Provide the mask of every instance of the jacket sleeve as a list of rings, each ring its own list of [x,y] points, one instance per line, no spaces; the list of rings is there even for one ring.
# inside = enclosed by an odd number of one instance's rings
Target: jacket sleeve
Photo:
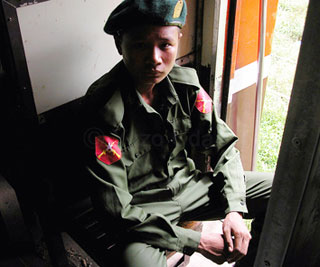
[[[166,217],[161,214],[151,214],[146,212],[141,208],[131,203],[133,197],[128,190],[128,184],[125,163],[123,158],[109,165],[102,162],[96,158],[87,164],[87,169],[92,176],[98,181],[97,192],[95,198],[102,206],[103,211],[114,220],[123,232],[122,234],[128,239],[135,241],[143,242],[162,249],[176,251],[190,255],[197,249],[200,239],[200,233],[192,230],[183,228],[172,224]]]
[[[247,212],[247,208],[245,202],[246,190],[244,174],[239,151],[234,147],[238,139],[224,121],[217,117],[214,107],[211,100],[209,112],[204,111],[202,113],[194,104],[191,115],[193,128],[192,134],[197,136],[192,140],[201,140],[191,146],[202,153],[204,153],[210,157],[210,165],[213,171],[214,181],[221,192],[219,201],[223,207],[226,214],[232,211]],[[200,89],[197,93],[198,95],[201,90],[205,89]],[[197,94],[194,98],[198,99]]]

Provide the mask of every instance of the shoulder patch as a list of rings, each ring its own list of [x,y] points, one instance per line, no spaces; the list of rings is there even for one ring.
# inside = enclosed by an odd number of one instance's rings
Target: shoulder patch
[[[173,18],[176,19],[174,18],[179,18],[181,15],[183,7],[183,2],[182,0],[178,0],[178,1],[174,9],[174,10]]]
[[[203,88],[200,88],[200,90],[198,93],[195,105],[198,110],[202,113],[208,113],[212,112],[213,107],[212,100],[211,98]]]
[[[116,138],[107,136],[99,136],[95,137],[95,153],[97,158],[102,162],[108,165],[110,165],[117,161],[121,159],[121,151],[118,145],[118,141]]]

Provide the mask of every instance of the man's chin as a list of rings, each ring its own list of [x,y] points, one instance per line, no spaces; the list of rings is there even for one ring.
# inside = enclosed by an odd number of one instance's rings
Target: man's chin
[[[146,77],[143,79],[142,79],[141,83],[148,85],[154,85],[159,83],[167,76],[158,76],[160,77],[156,76],[158,77]]]

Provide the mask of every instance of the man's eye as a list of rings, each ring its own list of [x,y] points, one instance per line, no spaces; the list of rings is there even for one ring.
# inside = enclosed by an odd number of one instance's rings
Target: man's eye
[[[173,45],[169,43],[163,43],[162,46],[162,48],[167,49],[165,48],[169,48]]]

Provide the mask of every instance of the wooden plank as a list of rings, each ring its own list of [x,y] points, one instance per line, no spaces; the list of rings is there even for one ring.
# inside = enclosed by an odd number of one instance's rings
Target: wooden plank
[[[29,244],[31,240],[26,227],[23,216],[18,199],[16,193],[14,189],[8,182],[5,178],[0,175],[0,222],[4,225],[8,238],[7,242],[5,242],[7,246],[18,246],[23,244],[25,245]],[[5,237],[2,237],[0,244],[5,240]]]
[[[320,266],[320,216],[319,218],[320,210],[320,197],[319,193],[320,189],[320,146],[318,142],[316,154],[315,152],[314,161],[312,166],[302,201],[290,242],[286,255],[284,266]]]
[[[320,20],[318,15],[320,11],[320,2],[316,0],[310,0],[306,22],[291,99],[274,182],[272,195],[270,200],[264,227],[255,264],[256,267],[267,266],[319,266],[320,262],[318,253],[320,249],[319,218],[320,209],[319,205],[320,173],[320,144],[320,75],[319,71],[320,57],[319,45],[320,39],[318,32],[320,25]]]
[[[95,267],[99,267],[99,266],[86,252],[86,251],[81,248],[78,243],[75,242],[70,235],[65,232],[62,232],[62,237],[65,248],[67,252],[67,254],[68,260],[71,266],[79,267],[86,266]]]

